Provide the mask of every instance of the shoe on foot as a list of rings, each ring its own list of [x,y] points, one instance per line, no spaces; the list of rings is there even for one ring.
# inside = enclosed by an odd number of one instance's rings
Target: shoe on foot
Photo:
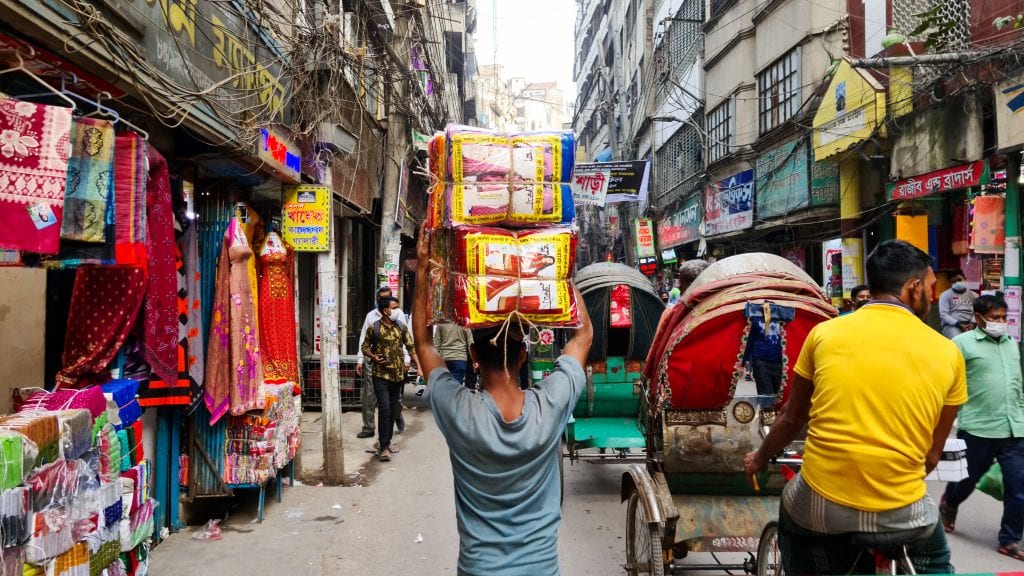
[[[391,460],[391,454],[389,450],[384,450],[379,456],[379,460],[382,462],[390,462]]]
[[[955,529],[955,525],[957,514],[957,508],[948,505],[943,497],[940,501],[939,510],[941,522],[946,533],[953,533]]]
[[[1015,543],[1000,545],[997,550],[1001,554],[1020,561],[1024,561],[1024,549],[1021,548],[1019,544]]]
[[[362,431],[356,434],[357,438],[363,439],[373,437],[375,433],[371,432]]]

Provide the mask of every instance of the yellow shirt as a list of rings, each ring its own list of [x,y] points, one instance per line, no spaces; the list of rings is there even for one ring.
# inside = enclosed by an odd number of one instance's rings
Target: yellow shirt
[[[873,512],[893,510],[910,504],[925,496],[925,460],[943,406],[962,405],[967,399],[965,362],[956,345],[918,319],[907,308],[885,304],[869,304],[857,312],[819,324],[808,335],[794,371],[814,383],[802,475],[808,485],[828,500],[851,508]]]

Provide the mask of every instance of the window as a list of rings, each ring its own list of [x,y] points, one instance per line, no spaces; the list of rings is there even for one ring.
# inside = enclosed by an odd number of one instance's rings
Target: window
[[[734,143],[733,139],[734,135],[733,125],[734,113],[734,99],[730,98],[717,107],[707,117],[708,137],[708,162],[712,163],[726,156],[730,153]]]
[[[800,47],[797,47],[772,64],[758,75],[759,133],[764,134],[788,121],[796,114],[802,104],[800,78],[800,64],[801,54]]]
[[[700,176],[703,171],[702,144],[701,134],[696,127],[688,123],[683,126],[662,145],[658,149],[655,170],[656,187],[653,194],[657,206],[667,206],[700,189],[701,180]],[[693,117],[698,120],[702,114],[699,110]]]

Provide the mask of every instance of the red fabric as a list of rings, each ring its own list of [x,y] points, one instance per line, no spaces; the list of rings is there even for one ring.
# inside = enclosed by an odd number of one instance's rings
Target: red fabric
[[[144,334],[142,339],[144,358],[162,382],[175,382],[179,376],[178,360],[180,335],[177,268],[176,263],[177,248],[174,234],[174,220],[167,163],[156,149],[147,146],[149,162],[149,177],[146,189],[146,205],[147,218],[146,229],[147,251],[149,260],[144,308]]]
[[[168,381],[154,374],[148,381],[141,382],[139,392],[139,404],[144,407],[190,405],[192,393],[190,377],[188,372],[189,340],[188,335],[189,303],[186,274],[181,252],[176,249],[176,270],[178,291],[176,297],[177,322],[179,339],[176,346],[176,379]]]
[[[103,374],[133,328],[142,304],[145,288],[145,272],[139,267],[86,267],[78,269],[76,273],[63,355],[63,367],[56,377],[59,386],[77,388],[109,380],[108,376]]]
[[[124,133],[116,137],[114,166],[115,172],[115,258],[117,264],[145,267],[146,263],[146,198],[145,143],[139,136],[132,133]]]
[[[720,408],[729,402],[732,379],[746,322],[742,312],[723,316],[701,325],[672,350],[668,360],[668,380],[671,393],[671,404],[674,409],[713,409]]]
[[[0,98],[0,248],[56,255],[59,251],[61,226],[70,152],[71,109],[43,105],[9,99]]]
[[[660,361],[664,354],[671,334],[682,318],[685,308],[681,301],[674,306],[665,310],[654,336],[651,347],[645,362],[644,375],[649,380],[653,382],[658,372]]]
[[[260,268],[258,300],[260,345],[264,369],[264,379],[268,383],[298,382],[297,335],[293,282],[293,259],[276,233],[267,235],[262,253],[259,258]]]
[[[951,245],[953,254],[959,256],[968,255],[968,208],[966,204],[960,204],[953,207],[952,218],[952,238]]]
[[[631,303],[630,286],[622,284],[614,287],[611,292],[610,298],[611,302],[610,325],[611,328],[629,328],[632,326],[631,313]]]
[[[974,206],[971,241],[971,247],[974,252],[988,254],[1002,254],[1005,249],[1005,219],[1004,198],[1000,196],[979,196],[974,201]]]

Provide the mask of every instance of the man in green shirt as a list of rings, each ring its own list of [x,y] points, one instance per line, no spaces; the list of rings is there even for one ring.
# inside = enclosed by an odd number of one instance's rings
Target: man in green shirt
[[[998,540],[1000,553],[1024,561],[1024,551],[1020,544],[1024,531],[1024,402],[1020,356],[1017,343],[1007,335],[1007,304],[1002,298],[986,295],[975,299],[973,306],[977,327],[952,339],[965,357],[967,376],[968,400],[959,411],[958,435],[966,444],[968,479],[948,484],[939,509],[945,531],[954,532],[957,508],[970,496],[979,480],[997,460],[1001,466],[1004,484],[1004,508]]]

